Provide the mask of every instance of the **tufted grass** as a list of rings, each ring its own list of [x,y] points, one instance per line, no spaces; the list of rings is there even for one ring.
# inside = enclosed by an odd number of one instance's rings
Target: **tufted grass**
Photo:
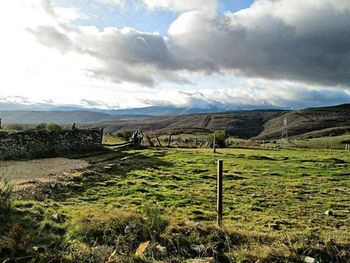
[[[210,149],[186,149],[140,148],[118,151],[118,158],[102,157],[89,157],[92,167],[73,173],[66,179],[44,188],[38,197],[15,201],[11,219],[1,223],[0,232],[5,238],[0,238],[0,258],[16,258],[25,257],[74,261],[85,261],[89,257],[94,262],[104,262],[112,258],[119,262],[138,261],[133,257],[136,249],[141,242],[151,241],[150,250],[143,256],[144,261],[164,260],[168,262],[181,262],[185,259],[199,257],[213,257],[220,262],[302,262],[305,256],[316,258],[320,262],[348,262],[350,255],[350,154],[339,151],[294,149],[219,149],[215,156]],[[215,227],[216,183],[216,159],[224,159],[224,228]],[[156,244],[167,248],[167,255],[157,253]],[[23,241],[14,242],[15,235],[21,237]],[[325,211],[332,211],[332,215],[326,215]],[[13,248],[16,243],[19,247]]]

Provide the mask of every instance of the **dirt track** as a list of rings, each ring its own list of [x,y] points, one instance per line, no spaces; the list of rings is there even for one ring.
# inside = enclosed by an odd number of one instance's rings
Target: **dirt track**
[[[86,168],[89,164],[85,161],[80,159],[81,160],[62,158],[48,158],[46,159],[42,159],[26,161],[6,161],[0,162],[0,177],[5,176],[10,180],[16,182],[31,180],[47,181],[51,181],[56,177],[72,171],[78,169]]]

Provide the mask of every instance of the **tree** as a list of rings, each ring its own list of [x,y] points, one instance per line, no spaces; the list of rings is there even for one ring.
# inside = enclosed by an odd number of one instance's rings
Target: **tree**
[[[220,131],[215,131],[213,134],[209,135],[207,140],[207,144],[209,147],[213,147],[214,135],[215,133],[215,143],[217,147],[221,147],[222,148],[226,147],[226,140],[228,137],[227,132],[223,130],[218,130]]]

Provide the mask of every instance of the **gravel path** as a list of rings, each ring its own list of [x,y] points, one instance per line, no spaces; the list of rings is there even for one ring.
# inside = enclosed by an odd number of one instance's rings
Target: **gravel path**
[[[73,171],[73,170],[85,168],[89,165],[87,161],[81,160],[61,158],[49,158],[45,159],[42,159],[26,161],[6,161],[0,162],[0,177],[4,176],[8,178],[12,181],[17,182],[31,180],[49,181],[60,175]]]

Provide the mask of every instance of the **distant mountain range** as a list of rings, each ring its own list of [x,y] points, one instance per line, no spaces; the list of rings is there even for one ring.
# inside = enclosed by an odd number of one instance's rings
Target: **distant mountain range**
[[[249,110],[250,106],[233,110],[229,108],[223,108],[222,105],[210,107],[203,109],[190,107],[156,106],[144,108],[108,110],[92,109],[83,109],[75,107],[56,107],[49,110],[0,110],[0,116],[3,124],[16,123],[36,124],[41,123],[50,123],[69,124],[76,123],[83,127],[103,127],[105,132],[112,133],[128,130],[132,131],[138,129],[157,133],[180,132],[211,132],[217,130],[225,130],[233,136],[244,138],[267,139],[275,139],[280,137],[283,123],[286,117],[288,124],[288,131],[290,136],[302,136],[309,137],[341,134],[350,132],[350,104],[343,104],[338,106],[297,110],[267,109],[259,109]]]
[[[198,114],[171,116],[167,116],[149,117],[131,121],[129,120],[109,121],[94,123],[93,125],[103,128],[108,133],[113,133],[128,130],[132,131],[137,129],[159,134],[194,133],[207,133],[219,130],[225,130],[232,136],[241,138],[268,139],[276,139],[280,138],[284,122],[286,119],[289,136],[301,136],[305,138],[316,137],[340,135],[346,133],[350,133],[350,104],[339,105],[339,106],[319,108],[313,108],[293,111],[275,110],[277,109],[267,110],[239,111],[222,113]]]
[[[5,125],[10,123],[27,124],[52,123],[62,124],[83,123],[89,123],[105,121],[128,120],[149,117],[144,115],[130,115],[124,114],[114,115],[103,113],[104,112],[84,111],[80,110],[80,111],[75,110],[73,111],[0,111],[0,117]]]
[[[225,105],[211,105],[205,108],[187,107],[163,106],[153,106],[140,108],[120,109],[110,109],[84,108],[76,106],[54,106],[50,104],[33,104],[29,105],[25,104],[17,104],[0,102],[0,116],[4,123],[21,123],[32,124],[52,122],[62,124],[66,124],[74,122],[79,123],[86,123],[117,120],[124,119],[136,119],[153,116],[172,116],[196,114],[209,113],[213,113],[248,110],[256,109],[256,106],[249,105],[243,106],[233,106],[229,107]],[[261,109],[270,108],[267,105],[259,108]]]

